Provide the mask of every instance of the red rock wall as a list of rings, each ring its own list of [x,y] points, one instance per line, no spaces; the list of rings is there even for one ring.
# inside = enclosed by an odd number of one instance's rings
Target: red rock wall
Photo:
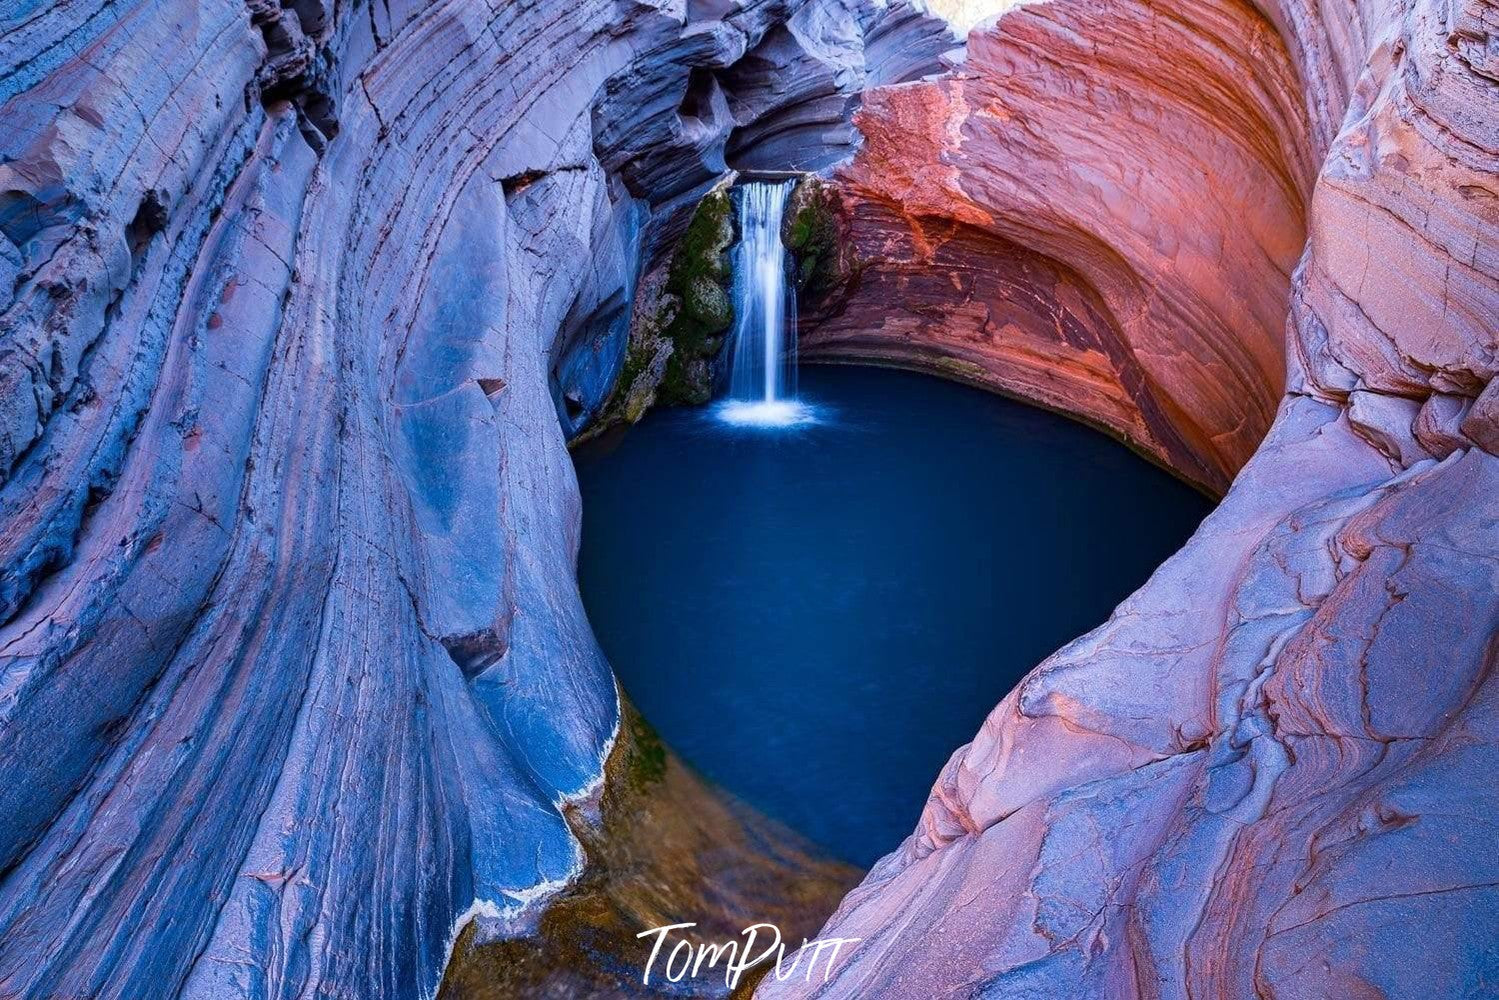
[[[859,118],[867,144],[837,179],[847,201],[879,205],[883,211],[854,210],[853,240],[874,273],[925,271],[948,240],[988,236],[988,246],[949,252],[966,258],[965,273],[1003,272],[1038,254],[1076,276],[1071,295],[1037,314],[1003,294],[949,296],[924,281],[854,296],[842,317],[807,325],[803,342],[809,358],[839,352],[852,330],[894,355],[921,352],[920,342],[947,342],[996,386],[1100,421],[1197,481],[1221,491],[1266,431],[1281,389],[1283,330],[1292,270],[1304,241],[1305,204],[1314,171],[1296,73],[1269,23],[1246,2],[1198,2],[1177,18],[1148,3],[1094,4],[1065,0],[1017,8],[996,28],[971,35],[966,65],[936,81],[871,93]],[[1080,296],[1104,323],[1082,344],[1067,318]]]
[[[1123,438],[1143,452],[1208,490],[1222,492],[1226,476],[1190,446],[1178,429],[1179,413],[1153,391],[1150,377],[1119,333],[1105,302],[1079,273],[1061,262],[996,235],[990,228],[950,218],[917,220],[898,214],[901,206],[844,187],[836,190],[841,235],[852,239],[858,259],[851,282],[800,314],[802,360],[856,360],[926,369],[1072,414]]]
[[[914,834],[847,898],[823,933],[864,939],[828,982],[763,983],[759,995],[1212,998],[1439,997],[1488,994],[1499,979],[1499,866],[1492,848],[1499,801],[1492,775],[1499,766],[1499,440],[1496,429],[1499,310],[1499,9],[1489,2],[1252,8],[1195,0],[1152,6],[1065,1],[1016,9],[969,43],[974,57],[949,79],[887,91],[866,104],[867,150],[843,176],[847,197],[879,204],[854,212],[861,249],[888,246],[897,285],[905,257],[961,224],[1009,239],[999,271],[1034,250],[1079,274],[1107,306],[1115,333],[1150,374],[1150,392],[1175,402],[1184,439],[1234,484],[1194,537],[1105,623],[1038,665],[944,768]],[[922,351],[974,359],[977,304],[960,277],[951,296],[922,302]],[[1010,389],[1004,334],[986,348],[997,384]],[[1117,404],[1079,393],[1079,412],[1112,421]],[[1286,391],[1261,442],[1278,386],[1284,329]],[[807,338],[838,348],[827,324]]]

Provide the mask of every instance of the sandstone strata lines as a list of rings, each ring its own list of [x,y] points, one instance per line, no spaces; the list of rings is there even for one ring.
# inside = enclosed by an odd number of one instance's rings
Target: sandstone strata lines
[[[775,133],[782,152],[821,156],[861,87],[929,67],[947,36],[902,4],[754,3],[709,10],[601,0],[570,3],[80,2],[0,11],[0,635],[0,992],[7,996],[419,996],[438,984],[457,925],[474,915],[494,935],[580,869],[582,854],[559,809],[597,786],[617,723],[617,692],[576,597],[577,497],[563,436],[599,408],[620,365],[634,276],[677,206],[724,172],[723,152],[746,127]],[[779,67],[815,84],[797,100],[821,109],[793,128],[781,93],[760,94],[707,127],[682,115],[691,77],[724,77],[773,37]],[[648,134],[670,189],[632,190],[612,140]],[[864,57],[864,37],[891,44],[912,61]],[[627,89],[608,83],[634,72],[652,85]]]
[[[1495,665],[1499,601],[1493,424],[1499,277],[1492,5],[1364,4],[1344,9],[1185,3],[1166,8],[1061,2],[1018,9],[971,37],[969,62],[942,80],[871,94],[860,120],[870,144],[835,180],[866,270],[808,339],[830,355],[878,356],[927,365],[958,357],[966,376],[1069,409],[1114,428],[1187,475],[1212,484],[1238,472],[1218,512],[1108,622],[1039,665],[944,769],[915,834],[848,897],[824,933],[868,939],[829,985],[764,985],[761,994],[1190,997],[1451,996],[1485,992],[1497,977],[1493,789],[1480,775],[1496,764]],[[1101,299],[1095,364],[1079,373],[1075,284]],[[942,244],[972,247],[946,292],[912,260],[941,261]],[[1014,272],[1043,274],[1046,308],[1016,306]],[[1280,322],[1285,315],[1285,394],[1253,456],[1279,382]],[[894,289],[916,289],[921,306],[906,320]],[[897,318],[860,336],[885,301]],[[1038,371],[1068,380],[1051,399]]]

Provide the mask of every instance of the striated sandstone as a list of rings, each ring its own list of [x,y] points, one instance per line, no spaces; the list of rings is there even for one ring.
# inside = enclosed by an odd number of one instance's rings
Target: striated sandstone
[[[801,341],[808,356],[853,354],[919,363],[945,353],[978,367],[983,381],[1049,406],[1089,415],[1199,483],[1221,491],[1268,428],[1282,384],[1282,339],[1291,273],[1305,239],[1304,208],[1315,172],[1295,69],[1265,18],[1241,1],[1197,2],[1175,17],[1146,2],[1099,6],[1065,1],[1018,8],[992,29],[971,34],[966,60],[945,78],[869,94],[859,118],[868,141],[850,166],[836,175],[870,294],[857,290],[832,318],[808,325]]]
[[[578,503],[563,440],[597,416],[618,377],[638,278],[658,265],[701,194],[735,167],[828,167],[859,145],[847,119],[865,86],[862,152],[834,177],[859,277],[817,306],[807,350],[932,365],[1103,423],[1192,480],[1230,492],[1193,541],[1105,624],[1040,665],[941,775],[916,833],[847,898],[831,929],[866,939],[826,996],[993,995],[1219,996],[1463,995],[1496,981],[1494,831],[1496,566],[1496,70],[1493,3],[1174,0],[1169,6],[1068,0],[1019,8],[972,39],[966,62],[928,83],[949,39],[900,0],[376,4],[81,1],[0,12],[0,859],[0,992],[7,996],[417,996],[436,988],[458,932],[508,938],[534,929],[537,903],[579,876],[584,853],[563,812],[598,790],[621,710],[572,581]]]
[[[518,933],[543,898],[579,874],[584,855],[561,810],[597,789],[620,716],[614,681],[586,623],[574,580],[578,497],[563,439],[601,405],[620,366],[634,282],[680,203],[725,170],[724,155],[751,128],[789,154],[824,155],[826,108],[804,121],[788,97],[846,106],[866,82],[892,82],[929,64],[948,36],[900,2],[854,5],[822,0],[673,5],[611,0],[560,3],[83,0],[0,10],[0,653],[0,993],[7,997],[418,997],[436,988],[458,929],[476,916],[479,937]],[[796,96],[733,81],[759,79],[749,53],[772,53],[779,68],[816,86]],[[704,112],[693,82],[723,76],[736,106],[723,114],[714,83]],[[908,37],[914,65],[879,55],[894,33]]]
[[[1060,1],[1017,9],[970,37],[970,59],[946,78],[871,94],[860,120],[869,145],[837,179],[867,271],[806,337],[816,351],[917,362],[955,356],[998,388],[1042,399],[1031,374],[1077,349],[1065,326],[1025,319],[1005,276],[1028,265],[1056,289],[1063,274],[1103,300],[1101,336],[1139,363],[1148,395],[1126,388],[1118,361],[1098,363],[1107,392],[1074,375],[1069,409],[1115,428],[1189,476],[1236,474],[1220,509],[1109,621],[1038,665],[944,768],[914,834],[852,893],[822,933],[866,939],[828,984],[762,984],[760,996],[1417,997],[1487,995],[1499,979],[1499,876],[1491,849],[1499,808],[1491,773],[1499,761],[1499,493],[1492,423],[1499,316],[1499,81],[1493,4],[1365,3],[1338,8],[1185,1],[1167,6]],[[955,267],[948,294],[920,267],[955,239],[992,249]],[[1190,450],[1187,461],[1152,427],[1153,400]],[[1285,394],[1256,449],[1280,383],[1281,330],[1285,314]],[[858,328],[883,308],[895,317],[862,336]]]

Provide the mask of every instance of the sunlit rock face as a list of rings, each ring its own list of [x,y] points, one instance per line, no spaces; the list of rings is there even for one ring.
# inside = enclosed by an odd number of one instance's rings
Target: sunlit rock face
[[[460,920],[476,913],[489,934],[508,932],[527,903],[576,873],[583,859],[559,806],[595,788],[619,718],[615,685],[586,624],[573,577],[579,511],[563,430],[598,406],[620,364],[631,289],[663,207],[720,174],[739,134],[822,156],[824,130],[861,86],[920,72],[951,39],[901,4],[526,2],[163,2],[10,5],[0,20],[0,782],[0,993],[7,997],[417,997],[436,986]],[[803,121],[748,56],[813,85],[817,114]],[[880,53],[908,30],[907,62]],[[628,152],[630,136],[651,141],[649,157]]]
[[[948,21],[958,33],[966,34],[974,27],[983,21],[997,16],[1027,0],[928,0],[927,6],[931,13]]]
[[[1291,273],[1304,242],[1304,205],[1314,173],[1295,70],[1268,24],[1243,3],[1199,3],[1179,18],[1161,16],[1152,5],[1043,4],[1015,11],[997,28],[972,34],[965,65],[940,81],[872,93],[861,115],[868,144],[839,179],[860,257],[869,261],[861,286],[835,318],[804,332],[804,349],[920,361],[942,356],[973,367],[975,377],[1051,406],[1088,414],[1205,485],[1221,490],[1268,428],[1282,383],[1282,342]]]
[[[914,834],[847,898],[823,934],[864,938],[828,983],[763,983],[760,996],[1430,997],[1482,993],[1499,979],[1499,875],[1492,845],[1499,804],[1491,776],[1499,761],[1499,561],[1496,333],[1499,329],[1499,46],[1492,3],[1245,6],[1197,0],[1158,6],[1061,0],[1018,9],[970,39],[969,62],[945,80],[871,94],[860,122],[870,142],[838,180],[866,273],[805,339],[831,354],[962,359],[967,375],[1108,424],[1194,478],[1235,478],[1219,511],[1108,622],[1040,664],[945,767]],[[946,292],[917,262],[948,271]],[[893,316],[869,333],[882,299]]]

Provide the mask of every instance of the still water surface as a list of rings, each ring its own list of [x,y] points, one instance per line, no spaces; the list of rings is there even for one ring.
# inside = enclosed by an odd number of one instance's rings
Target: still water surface
[[[1100,433],[1056,415],[930,376],[875,368],[813,366],[800,370],[801,399],[812,405],[818,421],[789,428],[729,427],[706,409],[656,410],[635,426],[581,446],[574,454],[585,512],[579,581],[594,630],[630,697],[676,752],[724,787],[849,861],[867,867],[910,834],[938,770],[1027,671],[1056,648],[1095,626],[1187,538],[1211,506],[1201,495]]]

